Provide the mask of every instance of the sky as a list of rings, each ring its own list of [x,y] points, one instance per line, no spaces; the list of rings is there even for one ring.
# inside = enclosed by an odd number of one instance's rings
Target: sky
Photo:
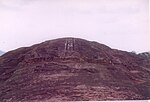
[[[94,41],[104,44],[112,48],[127,51],[134,51],[138,53],[143,52],[150,51],[150,45],[149,22],[149,0],[0,0],[0,50],[4,51],[8,51],[16,49],[20,47],[27,47],[37,43],[40,43],[48,40],[65,37],[71,37],[87,39],[87,40]]]

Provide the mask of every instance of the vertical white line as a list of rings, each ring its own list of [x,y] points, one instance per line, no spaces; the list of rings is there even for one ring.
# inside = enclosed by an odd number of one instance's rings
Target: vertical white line
[[[65,46],[65,50],[67,50],[67,40],[66,38]]]
[[[69,38],[67,41],[67,50],[69,50]]]

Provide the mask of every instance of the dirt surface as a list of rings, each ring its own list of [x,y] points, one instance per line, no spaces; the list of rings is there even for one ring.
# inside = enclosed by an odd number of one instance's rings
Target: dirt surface
[[[61,38],[48,41],[28,47],[20,48],[6,53],[0,57],[0,102],[11,102],[26,101],[30,102],[35,101],[49,101],[53,102],[66,101],[86,101],[90,100],[94,101],[107,100],[139,100],[150,99],[150,62],[149,58],[134,53],[113,49],[100,43],[88,41],[83,39],[75,38]]]

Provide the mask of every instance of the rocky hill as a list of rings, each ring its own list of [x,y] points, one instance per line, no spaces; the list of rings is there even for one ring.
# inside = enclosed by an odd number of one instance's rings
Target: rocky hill
[[[0,101],[3,102],[29,101],[46,101],[46,100],[55,102],[62,101],[70,101],[103,100],[129,100],[150,99],[150,69],[149,60],[143,56],[136,54],[124,51],[117,50],[96,42],[88,41],[83,39],[75,38],[61,38],[48,41],[28,47],[20,48],[9,52],[0,57]]]

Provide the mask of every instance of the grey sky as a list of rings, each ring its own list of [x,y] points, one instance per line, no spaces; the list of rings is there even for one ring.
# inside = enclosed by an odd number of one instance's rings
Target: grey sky
[[[139,52],[150,51],[150,37],[148,32],[149,14],[149,0],[0,0],[0,50],[7,51],[15,49],[21,47],[28,46],[48,40],[56,38],[65,37],[77,37],[100,42],[114,48],[122,50]]]

